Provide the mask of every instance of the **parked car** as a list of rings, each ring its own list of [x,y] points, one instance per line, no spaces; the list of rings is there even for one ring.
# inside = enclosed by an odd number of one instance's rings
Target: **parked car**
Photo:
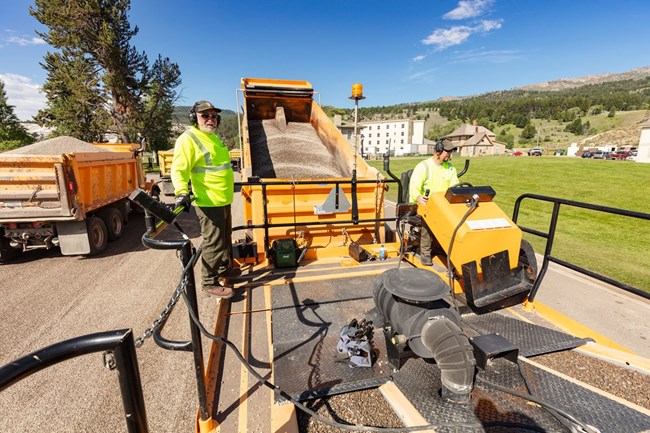
[[[529,156],[542,156],[542,152],[543,153],[541,148],[536,147],[529,150],[528,153]]]
[[[580,156],[583,158],[593,158],[594,154],[594,152],[588,151],[586,152],[585,152]]]
[[[626,160],[631,154],[630,152],[622,150],[617,151],[613,152],[610,155],[610,159],[617,160]]]
[[[605,152],[599,150],[594,152],[592,158],[595,159],[604,159],[605,157]]]

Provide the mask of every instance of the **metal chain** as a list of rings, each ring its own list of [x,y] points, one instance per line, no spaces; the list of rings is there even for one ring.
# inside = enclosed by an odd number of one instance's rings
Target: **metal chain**
[[[188,283],[188,272],[191,272],[198,259],[202,253],[203,242],[202,241],[198,249],[193,249],[193,254],[189,261],[184,268],[181,264],[182,273],[181,274],[181,280],[172,295],[165,308],[157,319],[153,321],[151,327],[145,330],[142,335],[135,340],[135,347],[140,348],[144,343],[146,339],[151,337],[156,329],[167,319],[180,298]],[[175,252],[180,260],[180,250]]]
[[[151,327],[145,330],[142,335],[135,340],[135,347],[140,348],[144,343],[146,339],[151,337],[160,324],[166,320],[169,316],[174,307],[180,298],[183,291],[184,291],[187,284],[187,278],[184,276],[183,280],[179,284],[176,289],[173,293],[165,308],[157,319],[153,321]]]

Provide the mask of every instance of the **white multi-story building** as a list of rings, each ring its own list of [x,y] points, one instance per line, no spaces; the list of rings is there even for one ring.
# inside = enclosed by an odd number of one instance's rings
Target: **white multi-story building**
[[[427,150],[424,138],[424,120],[401,119],[399,120],[371,121],[359,122],[358,126],[359,134],[359,145],[362,149],[358,151],[365,156],[378,155],[382,155],[390,151],[391,156],[399,156],[407,154],[426,154]],[[342,125],[339,118],[335,118],[335,124],[349,142],[353,145],[355,144],[354,129],[352,125]]]
[[[364,127],[361,133],[361,140],[363,144],[364,153],[369,155],[376,154],[382,155],[388,152],[393,156],[399,156],[407,154],[415,154],[426,153],[426,146],[424,143],[424,120],[400,119],[402,120],[393,120],[366,122],[359,123]]]

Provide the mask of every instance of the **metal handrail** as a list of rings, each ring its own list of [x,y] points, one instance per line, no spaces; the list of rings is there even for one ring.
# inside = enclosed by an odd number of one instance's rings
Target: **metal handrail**
[[[124,415],[129,433],[148,433],[148,427],[144,400],[133,335],[131,329],[124,329],[91,334],[66,340],[46,347],[15,360],[4,366],[0,367],[0,392],[23,379],[39,371],[64,361],[87,354],[106,351],[112,352],[115,363],[115,367],[118,371],[119,383],[124,409]]]
[[[561,205],[585,209],[650,221],[650,214],[604,206],[534,194],[523,194],[517,198],[514,208],[512,220],[516,223],[521,203],[524,199],[530,199],[544,201],[553,203],[553,210],[548,232],[547,233],[518,225],[522,231],[541,237],[546,238],[546,243],[541,270],[534,284],[528,299],[532,302],[547,271],[549,262],[553,262],[578,272],[627,291],[633,293],[646,299],[650,299],[650,293],[589,270],[552,256],[552,251],[560,208]]]
[[[199,316],[193,267],[198,257],[198,253],[194,249],[190,240],[184,234],[182,239],[168,240],[154,239],[168,224],[162,221],[155,226],[153,216],[146,209],[145,218],[147,229],[142,238],[143,245],[153,249],[177,249],[180,253],[183,269],[183,278],[185,282],[185,292],[189,301],[190,314],[190,323],[191,341],[174,341],[163,338],[161,333],[166,321],[165,319],[154,331],[154,340],[158,346],[168,350],[192,351],[193,355],[199,405],[200,420],[210,419],[205,378],[205,370],[200,329],[192,319],[192,311],[197,317]],[[175,213],[180,213],[180,207]],[[178,227],[177,222],[173,223]]]

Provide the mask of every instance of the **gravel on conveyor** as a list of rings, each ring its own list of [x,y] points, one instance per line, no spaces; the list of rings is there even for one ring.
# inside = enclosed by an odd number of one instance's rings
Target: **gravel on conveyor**
[[[105,150],[86,142],[70,136],[61,136],[38,142],[11,150],[3,153],[16,155],[20,154],[27,155],[58,155],[70,153],[89,152],[105,152]]]
[[[567,350],[529,358],[533,361],[640,406],[650,410],[650,376],[628,368],[612,364],[594,357],[585,355],[575,350]],[[396,428],[404,426],[377,389],[369,389],[350,393],[336,395],[307,402],[307,406],[322,416],[334,421],[346,424],[355,424]],[[298,409],[297,417],[300,433],[337,433],[345,430],[319,422]]]
[[[249,121],[249,132],[253,170],[253,175],[262,178],[321,178],[340,177],[344,175],[332,155],[323,143],[310,123],[303,123],[291,122],[287,123],[285,131],[281,131],[276,124],[276,119]]]

